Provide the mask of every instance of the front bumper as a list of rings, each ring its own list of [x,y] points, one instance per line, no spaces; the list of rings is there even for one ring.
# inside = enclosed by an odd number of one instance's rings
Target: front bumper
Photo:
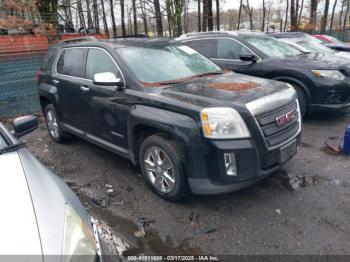
[[[296,154],[302,137],[299,133],[298,136],[287,144],[272,150],[260,153],[255,142],[250,140],[222,141],[212,141],[208,153],[203,152],[197,152],[196,158],[205,168],[201,168],[201,174],[192,170],[192,176],[188,178],[188,182],[193,194],[204,195],[221,194],[235,191],[255,183],[260,180],[272,174],[277,171]],[[235,154],[236,167],[237,169],[237,175],[231,176],[227,175],[224,159],[224,154]],[[202,162],[198,159],[203,156]]]

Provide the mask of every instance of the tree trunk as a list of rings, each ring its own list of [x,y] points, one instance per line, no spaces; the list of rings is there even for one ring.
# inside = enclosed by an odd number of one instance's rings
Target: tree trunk
[[[241,29],[240,28],[241,16],[242,10],[243,0],[240,0],[240,4],[238,17],[237,30]]]
[[[85,0],[86,2],[87,10],[86,8],[87,12],[88,28],[92,28],[94,27],[93,24],[90,5],[90,0]]]
[[[156,18],[156,28],[158,37],[162,37],[163,35],[163,30],[162,19],[162,15],[161,13],[159,0],[154,0],[155,20]]]
[[[334,16],[337,3],[337,0],[335,0],[334,4],[333,5],[332,13],[330,23],[330,31],[332,31],[333,27]]]
[[[298,18],[298,23],[297,21],[298,27],[299,28],[301,20],[303,8],[304,6],[304,0],[302,0],[301,2]]]
[[[137,35],[138,33],[137,17],[136,2],[136,0],[132,0],[133,17],[134,29],[134,34]]]
[[[114,9],[114,5],[113,0],[109,0],[110,2],[110,9],[111,13],[112,25],[113,38],[116,38],[117,36],[117,28],[115,18]],[[104,0],[100,0],[102,1]]]
[[[111,38],[110,37],[108,26],[106,15],[106,13],[104,3],[105,0],[101,0],[102,13],[102,17],[104,26],[104,31],[107,36],[107,38]]]
[[[342,29],[343,33],[342,38],[344,41],[344,37],[346,28],[346,24],[348,16],[349,10],[350,1],[347,1],[347,5],[345,14],[343,24],[343,31]]]
[[[286,4],[287,2],[286,8],[286,12],[284,24],[284,30],[283,31],[285,32],[287,28],[288,19],[289,7],[289,0],[285,0],[287,1]]]
[[[198,18],[198,32],[201,32],[201,1],[199,0],[197,0],[198,4],[198,12],[197,10]]]
[[[82,5],[81,0],[78,0],[77,3],[77,7],[80,23],[80,28],[86,29],[85,19],[84,16],[83,9]]]
[[[327,22],[328,18],[329,6],[329,0],[325,0],[325,2],[324,13],[321,20],[321,33],[324,34],[326,30]]]
[[[208,0],[208,31],[213,31],[214,27],[213,22],[213,14],[212,1],[214,0]]]
[[[147,16],[143,0],[140,0],[140,6],[142,15],[142,19],[144,27],[145,34],[148,35],[148,27]]]
[[[217,31],[220,31],[220,0],[216,0],[216,23]]]
[[[208,25],[208,1],[210,0],[203,0],[203,9],[202,26],[202,31],[206,32],[208,28],[207,29]]]
[[[125,18],[125,9],[124,0],[120,0],[121,16],[121,22],[122,36],[126,36]]]
[[[291,30],[293,32],[298,30],[298,0],[291,0],[290,12]]]
[[[344,9],[345,1],[347,0],[343,0],[342,3],[342,5],[339,17],[338,29],[342,28],[341,27],[342,19]],[[339,31],[339,37],[340,35],[340,29]]]
[[[315,21],[317,9],[317,0],[311,0],[310,5],[310,12],[309,23],[315,25]]]
[[[263,0],[263,13],[262,22],[261,31],[264,32],[265,30],[265,17],[266,13],[265,0]]]
[[[98,34],[100,33],[100,29],[99,18],[98,7],[97,0],[93,0],[93,9],[94,23],[96,31],[97,35]]]

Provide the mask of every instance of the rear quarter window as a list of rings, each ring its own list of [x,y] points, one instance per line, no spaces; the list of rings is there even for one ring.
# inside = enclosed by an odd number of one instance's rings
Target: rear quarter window
[[[57,54],[58,49],[56,48],[50,48],[47,53],[42,64],[41,69],[45,71],[51,71],[52,67],[53,64]]]
[[[184,44],[189,46],[195,50],[208,58],[215,58],[216,56],[216,40],[212,39],[205,39],[201,40],[196,40],[185,42],[184,43]]]
[[[85,49],[83,48],[73,48],[69,49],[63,49],[60,55],[57,65],[57,73],[59,74],[77,77],[82,77],[82,71],[84,59]]]

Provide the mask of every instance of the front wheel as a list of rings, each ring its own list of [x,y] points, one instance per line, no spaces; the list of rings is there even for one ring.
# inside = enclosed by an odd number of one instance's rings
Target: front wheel
[[[309,106],[308,99],[306,94],[304,90],[300,87],[296,85],[293,85],[294,88],[297,93],[300,109],[300,113],[302,117],[303,117],[307,114]]]
[[[143,176],[147,183],[156,194],[167,200],[173,201],[177,201],[185,197],[188,193],[187,177],[186,177],[183,165],[183,156],[182,151],[179,147],[176,142],[163,135],[154,135],[145,139],[140,148],[139,156],[139,160]]]

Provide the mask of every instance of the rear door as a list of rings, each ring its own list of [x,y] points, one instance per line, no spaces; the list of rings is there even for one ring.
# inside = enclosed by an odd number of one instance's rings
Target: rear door
[[[95,74],[108,72],[113,74],[118,78],[122,79],[125,86],[125,80],[116,62],[106,49],[98,48],[89,48],[88,50],[85,69],[85,76],[89,90],[88,92],[91,105],[91,110],[89,110],[92,125],[91,134],[96,137],[112,144],[119,147],[117,150],[121,151],[121,148],[127,148],[127,118],[129,108],[127,104],[128,99],[125,93],[125,88],[120,88],[96,85],[93,84],[93,78]]]
[[[57,86],[58,96],[58,108],[61,114],[61,121],[82,131],[88,131],[90,128],[90,123],[88,113],[89,107],[88,92],[87,94],[88,89],[84,86],[83,71],[83,66],[87,48],[67,48],[61,50],[56,66],[53,83]]]

